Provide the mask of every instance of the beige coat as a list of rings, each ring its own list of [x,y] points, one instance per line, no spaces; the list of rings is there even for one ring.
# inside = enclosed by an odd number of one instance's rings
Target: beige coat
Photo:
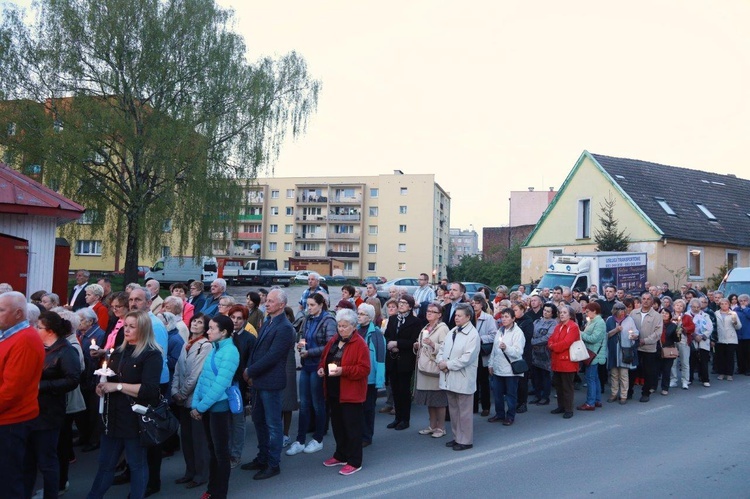
[[[476,390],[476,380],[480,347],[480,340],[478,332],[472,324],[468,322],[460,332],[457,327],[448,333],[440,349],[436,360],[439,362],[446,361],[448,372],[441,372],[439,385],[441,389],[461,394],[473,394]],[[452,337],[456,331],[455,341]]]
[[[439,322],[435,328],[430,333],[425,327],[421,332],[418,340],[420,347],[417,353],[418,357],[426,355],[435,360],[449,330],[443,322]],[[430,376],[423,374],[417,368],[416,373],[416,389],[420,390],[435,391],[440,390],[439,381],[439,377]],[[435,344],[434,348],[421,342],[427,337]]]
[[[651,308],[642,319],[641,314],[641,307],[630,312],[630,316],[635,323],[640,335],[640,340],[644,343],[638,347],[638,351],[650,353],[656,353],[657,343],[661,338],[663,326],[663,320],[660,313]]]

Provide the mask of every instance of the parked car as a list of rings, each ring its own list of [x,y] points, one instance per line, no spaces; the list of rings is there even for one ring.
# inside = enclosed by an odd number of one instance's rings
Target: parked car
[[[393,280],[377,285],[377,295],[384,299],[389,299],[389,291],[392,286],[397,286],[404,287],[407,293],[412,295],[419,288],[418,279],[416,278],[401,278]]]
[[[150,267],[146,266],[139,266],[137,267],[138,271],[138,277],[141,278],[145,277],[145,275],[150,269]],[[120,270],[113,272],[113,274],[119,275],[123,275],[124,273],[124,269],[120,269]]]
[[[376,285],[385,283],[388,280],[384,277],[380,276],[368,276],[363,279],[362,278],[361,285],[363,286],[367,286],[367,284],[372,283]]]
[[[313,272],[314,271],[309,271],[306,270],[302,271],[298,271],[293,280],[294,283],[302,283],[307,284],[309,274]],[[321,281],[326,281],[325,277],[321,275],[320,278]]]
[[[470,300],[478,291],[482,287],[487,287],[491,290],[490,295],[490,301],[494,299],[496,293],[491,286],[487,286],[486,284],[475,282],[462,282],[466,287],[466,293]]]
[[[327,276],[322,276],[322,280],[327,282],[330,286],[330,284],[342,285],[346,283],[348,279],[345,276],[341,275],[329,276],[331,275],[325,275]]]

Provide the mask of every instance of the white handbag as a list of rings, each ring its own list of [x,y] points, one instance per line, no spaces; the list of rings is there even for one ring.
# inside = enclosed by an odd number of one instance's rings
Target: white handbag
[[[571,344],[569,350],[569,354],[570,360],[574,362],[578,362],[586,360],[590,357],[587,349],[583,340],[577,340]]]

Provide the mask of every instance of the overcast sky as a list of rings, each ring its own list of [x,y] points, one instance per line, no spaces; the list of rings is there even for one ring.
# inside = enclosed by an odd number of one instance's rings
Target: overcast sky
[[[508,224],[508,193],[513,190],[558,188],[583,150],[747,177],[750,141],[750,0],[519,1],[359,0],[219,0],[220,4],[236,10],[237,30],[245,36],[250,60],[295,50],[307,60],[310,72],[323,83],[318,109],[305,136],[285,146],[275,168],[275,176],[381,174],[400,169],[407,173],[431,173],[452,198],[451,227],[476,228]]]

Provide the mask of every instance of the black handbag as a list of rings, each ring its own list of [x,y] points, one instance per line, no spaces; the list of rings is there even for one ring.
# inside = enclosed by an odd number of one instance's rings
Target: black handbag
[[[492,348],[493,350],[494,343],[481,343],[480,347],[481,355],[490,355],[492,352]]]
[[[177,432],[179,425],[179,421],[172,412],[169,407],[169,403],[164,397],[160,397],[159,403],[154,407],[148,406],[145,414],[139,414],[138,422],[140,430],[140,444],[144,447],[149,447],[161,444]]]
[[[529,369],[527,362],[522,358],[516,361],[511,362],[507,355],[503,350],[503,354],[510,365],[512,370],[513,374],[522,374],[526,373]]]

